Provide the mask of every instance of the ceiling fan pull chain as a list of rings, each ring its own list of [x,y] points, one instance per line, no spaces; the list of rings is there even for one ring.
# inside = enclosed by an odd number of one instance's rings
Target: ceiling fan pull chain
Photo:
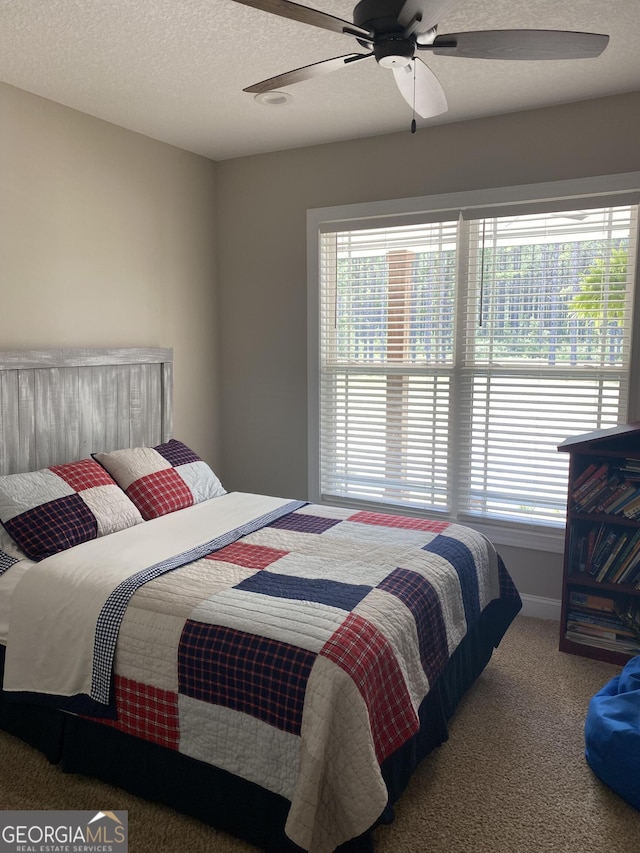
[[[415,57],[412,59],[413,65],[413,102],[412,107],[413,115],[411,125],[411,133],[415,134],[417,128],[415,115],[416,93],[416,62]]]

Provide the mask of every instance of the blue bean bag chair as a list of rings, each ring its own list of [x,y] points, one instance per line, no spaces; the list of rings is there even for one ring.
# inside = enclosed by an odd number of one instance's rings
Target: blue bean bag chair
[[[585,754],[588,764],[599,778],[635,808],[640,810],[640,655],[628,660],[620,675],[614,678],[590,700],[585,723]]]

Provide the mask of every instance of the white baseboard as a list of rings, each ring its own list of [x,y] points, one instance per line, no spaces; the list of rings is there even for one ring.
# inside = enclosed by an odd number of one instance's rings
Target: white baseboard
[[[549,620],[559,621],[561,612],[561,601],[527,594],[521,594],[521,598],[523,603],[521,614],[525,616]]]

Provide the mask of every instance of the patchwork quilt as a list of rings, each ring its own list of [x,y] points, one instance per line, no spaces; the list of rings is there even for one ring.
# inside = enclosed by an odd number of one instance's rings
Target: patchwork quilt
[[[225,769],[289,799],[291,804],[285,832],[296,844],[312,853],[329,853],[343,842],[368,830],[382,813],[389,799],[379,765],[419,730],[419,705],[472,625],[490,602],[497,598],[519,600],[515,587],[491,544],[482,535],[456,524],[281,501],[263,507],[251,496],[234,493],[200,504],[208,508],[216,536],[208,539],[198,532],[194,548],[181,541],[172,561],[159,552],[139,564],[128,560],[124,579],[109,563],[123,565],[123,541],[138,541],[140,530],[152,524],[162,540],[161,525],[170,522],[173,540],[179,516],[198,509],[183,510],[89,544],[81,564],[94,554],[96,570],[113,576],[91,605],[93,640],[87,656],[89,674],[76,683],[69,681],[61,693],[96,692],[96,669],[113,667],[115,690],[105,701],[115,702],[116,717],[103,723]],[[112,657],[97,626],[124,586],[130,589],[116,619],[117,627],[101,633],[116,638]],[[8,690],[34,689],[16,676],[28,652],[16,653],[11,684],[12,620],[7,651]],[[222,536],[220,514],[226,505],[234,508],[229,529]],[[111,556],[104,556],[105,540],[119,540]],[[237,506],[248,503],[247,517],[238,525]],[[74,576],[79,563],[60,572]],[[47,560],[37,566],[44,577]],[[49,682],[46,692],[55,693],[57,687]]]

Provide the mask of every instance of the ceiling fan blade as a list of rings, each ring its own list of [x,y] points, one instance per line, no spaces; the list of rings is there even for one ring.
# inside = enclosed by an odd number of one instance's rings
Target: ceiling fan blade
[[[410,27],[419,14],[421,22],[412,30],[416,34],[427,32],[440,23],[443,17],[462,1],[460,0],[406,0],[398,15],[398,23],[405,28]]]
[[[417,56],[412,62],[406,65],[393,68],[393,72],[396,83],[400,92],[409,105],[413,107],[418,115],[424,118],[431,117],[446,112],[448,107],[445,95],[441,85],[436,76]],[[415,74],[415,87],[414,84],[414,72]]]
[[[437,36],[431,46],[417,45],[421,49],[431,49],[436,55],[505,60],[546,60],[592,58],[601,54],[608,44],[609,36],[600,34],[549,30],[497,30],[454,33]]]
[[[349,34],[369,40],[373,37],[373,33],[357,26],[350,22],[311,8],[285,0],[235,0],[235,2],[287,18],[335,32]]]
[[[253,93],[261,93],[271,91],[280,87],[287,86],[329,73],[342,67],[374,55],[370,54],[351,54],[322,61],[287,72],[260,82],[244,89],[243,91]]]

